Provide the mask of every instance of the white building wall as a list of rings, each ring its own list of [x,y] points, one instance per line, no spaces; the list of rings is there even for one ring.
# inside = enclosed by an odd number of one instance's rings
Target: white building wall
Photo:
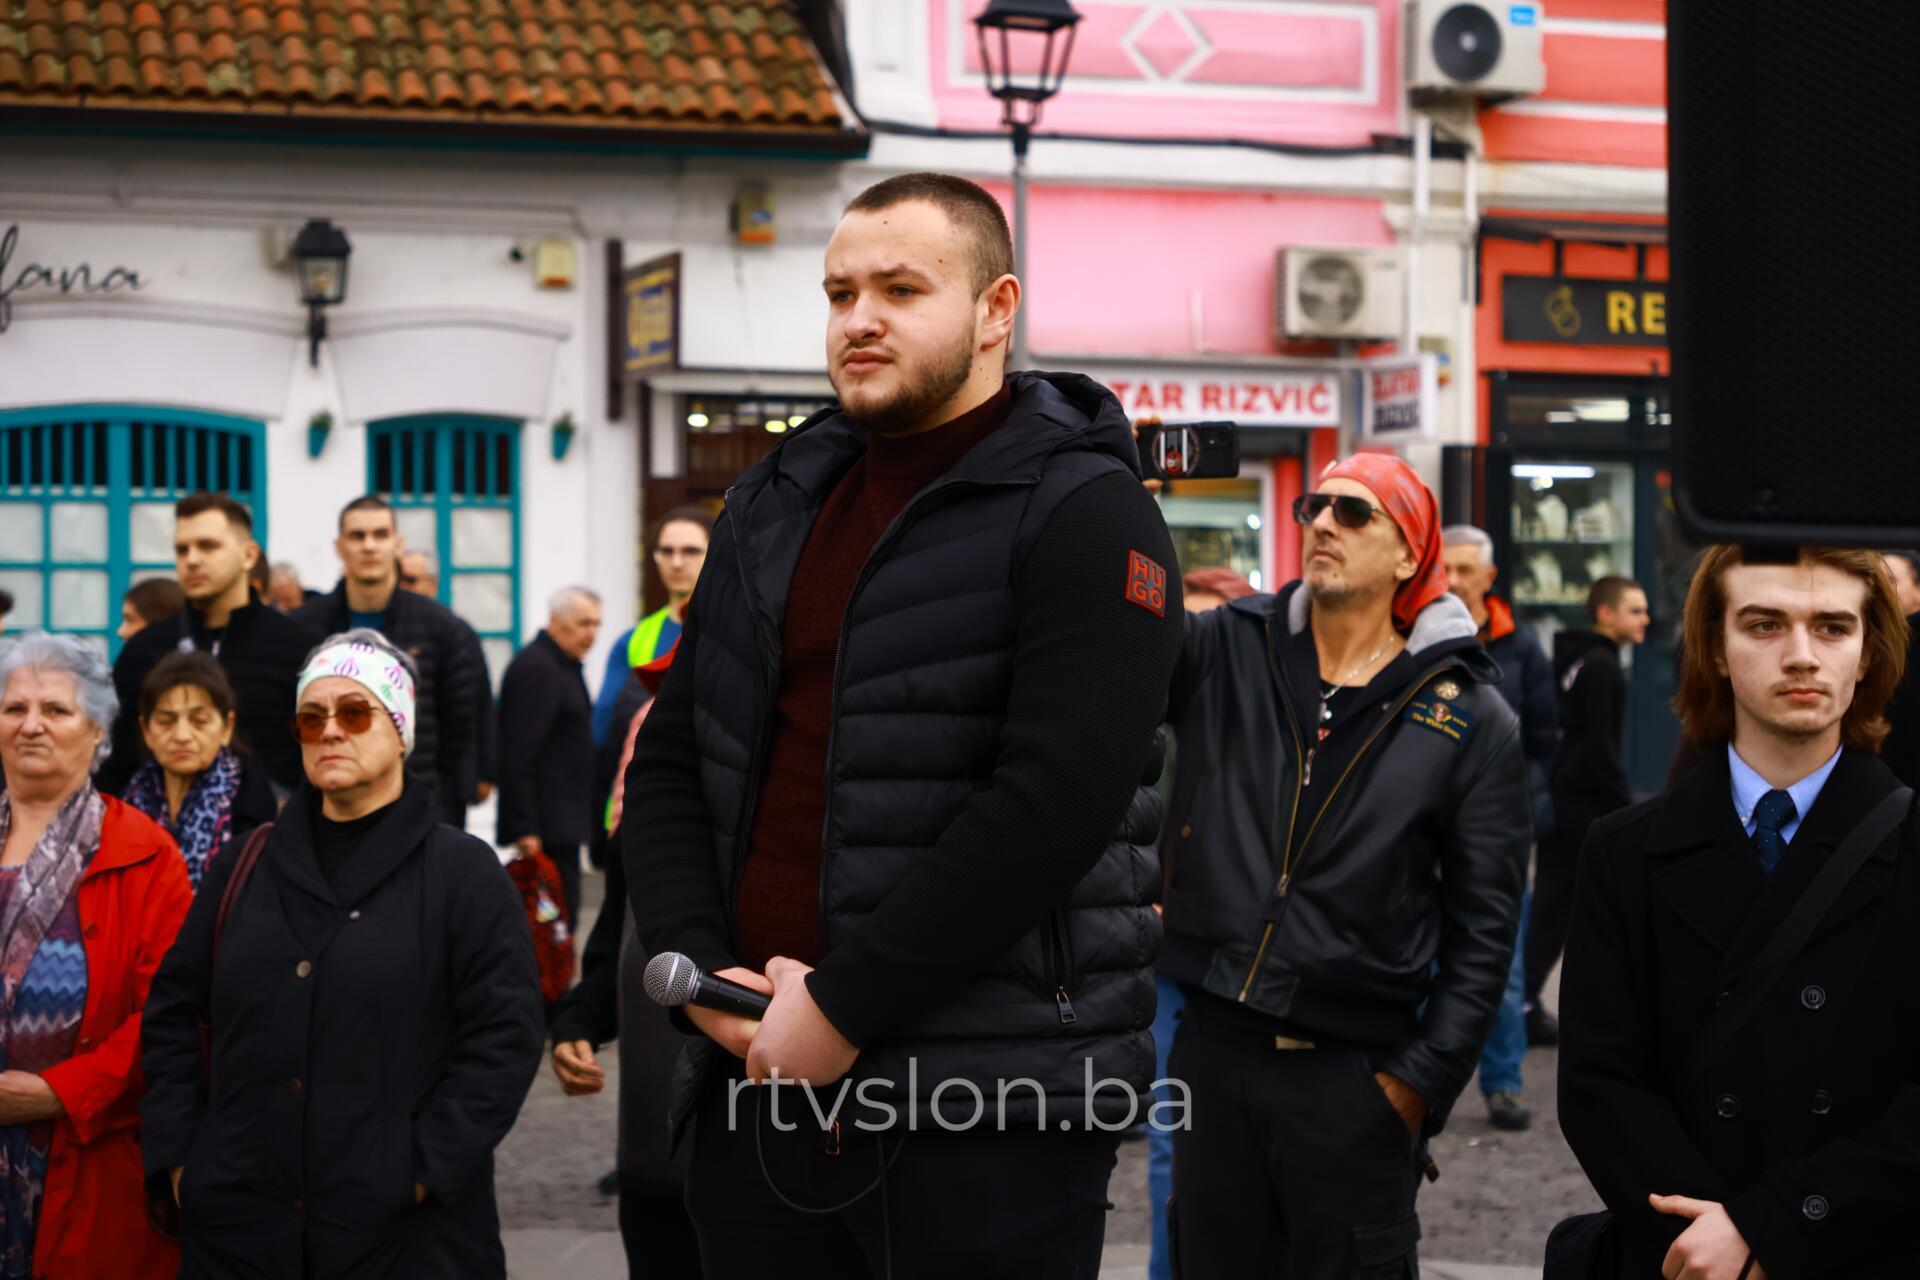
[[[816,371],[821,364],[817,309],[819,250],[842,201],[840,181],[826,162],[376,151],[327,148],[14,140],[0,180],[0,223],[22,227],[6,284],[29,262],[131,266],[147,284],[139,293],[62,297],[40,288],[16,295],[12,329],[0,335],[0,408],[103,402],[177,406],[258,419],[266,423],[271,558],[294,561],[309,586],[328,587],[339,575],[332,542],[338,507],[367,487],[367,420],[401,413],[472,412],[521,419],[521,638],[545,621],[545,602],[560,586],[584,582],[606,597],[609,628],[588,667],[596,679],[605,647],[637,607],[639,522],[637,414],[631,389],[621,420],[608,419],[605,241],[622,240],[629,265],[660,251],[684,253],[684,362],[731,370]],[[309,217],[331,217],[352,242],[346,302],[330,311],[318,368],[308,367],[305,315],[284,249]],[[727,229],[727,207],[745,177],[774,182],[783,242],[770,249],[740,249]],[[531,260],[512,262],[509,252],[549,236],[573,245],[576,269],[571,289],[536,288]],[[324,410],[334,425],[320,457],[308,457],[308,421]],[[553,459],[551,424],[566,413],[577,429],[565,459]]]

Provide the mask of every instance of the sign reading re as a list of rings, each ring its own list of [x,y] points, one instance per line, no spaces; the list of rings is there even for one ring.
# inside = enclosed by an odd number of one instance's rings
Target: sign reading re
[[[1507,276],[1502,282],[1502,330],[1505,341],[1570,345],[1666,346],[1668,339],[1667,283],[1663,282],[1604,280],[1557,277]]]

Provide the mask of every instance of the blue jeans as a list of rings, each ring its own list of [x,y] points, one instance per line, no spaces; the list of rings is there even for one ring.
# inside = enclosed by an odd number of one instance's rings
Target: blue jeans
[[[1149,1280],[1172,1280],[1172,1265],[1167,1236],[1167,1199],[1172,1194],[1173,1136],[1172,1131],[1148,1126],[1148,1176],[1152,1215],[1152,1224]],[[1177,985],[1167,977],[1156,975],[1158,1002],[1152,1032],[1155,1043],[1155,1082],[1167,1079],[1169,1054],[1176,1028],[1176,1016],[1185,1002]],[[1171,1090],[1157,1084],[1154,1093],[1156,1102],[1169,1102]]]
[[[1519,1094],[1523,1087],[1521,1068],[1527,1049],[1525,1018],[1525,931],[1532,897],[1530,889],[1523,897],[1519,929],[1507,986],[1491,1033],[1482,1053],[1479,1076],[1481,1091],[1488,1097],[1501,1092]]]

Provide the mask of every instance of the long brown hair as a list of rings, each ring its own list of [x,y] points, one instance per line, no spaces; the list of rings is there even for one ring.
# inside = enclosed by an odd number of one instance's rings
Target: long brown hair
[[[1730,678],[1718,669],[1724,657],[1724,629],[1727,604],[1725,573],[1744,562],[1741,546],[1718,543],[1702,553],[1685,601],[1679,680],[1673,706],[1688,739],[1705,748],[1731,740],[1734,723],[1734,702]],[[1899,608],[1894,585],[1877,551],[1828,547],[1800,548],[1799,565],[1829,567],[1862,580],[1867,585],[1863,622],[1863,660],[1867,669],[1842,720],[1842,742],[1847,746],[1876,753],[1891,729],[1883,714],[1903,676],[1909,639],[1908,625]]]

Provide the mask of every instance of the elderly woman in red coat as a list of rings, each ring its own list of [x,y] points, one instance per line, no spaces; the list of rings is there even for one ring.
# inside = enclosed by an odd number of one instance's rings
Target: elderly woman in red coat
[[[138,1135],[140,1014],[151,980],[187,912],[192,894],[184,861],[169,835],[140,813],[96,791],[91,780],[117,709],[108,666],[98,652],[75,638],[34,634],[0,654],[0,757],[9,789],[0,794],[0,1280],[45,1276],[69,1280],[157,1280],[177,1273],[179,1253],[149,1225]]]

